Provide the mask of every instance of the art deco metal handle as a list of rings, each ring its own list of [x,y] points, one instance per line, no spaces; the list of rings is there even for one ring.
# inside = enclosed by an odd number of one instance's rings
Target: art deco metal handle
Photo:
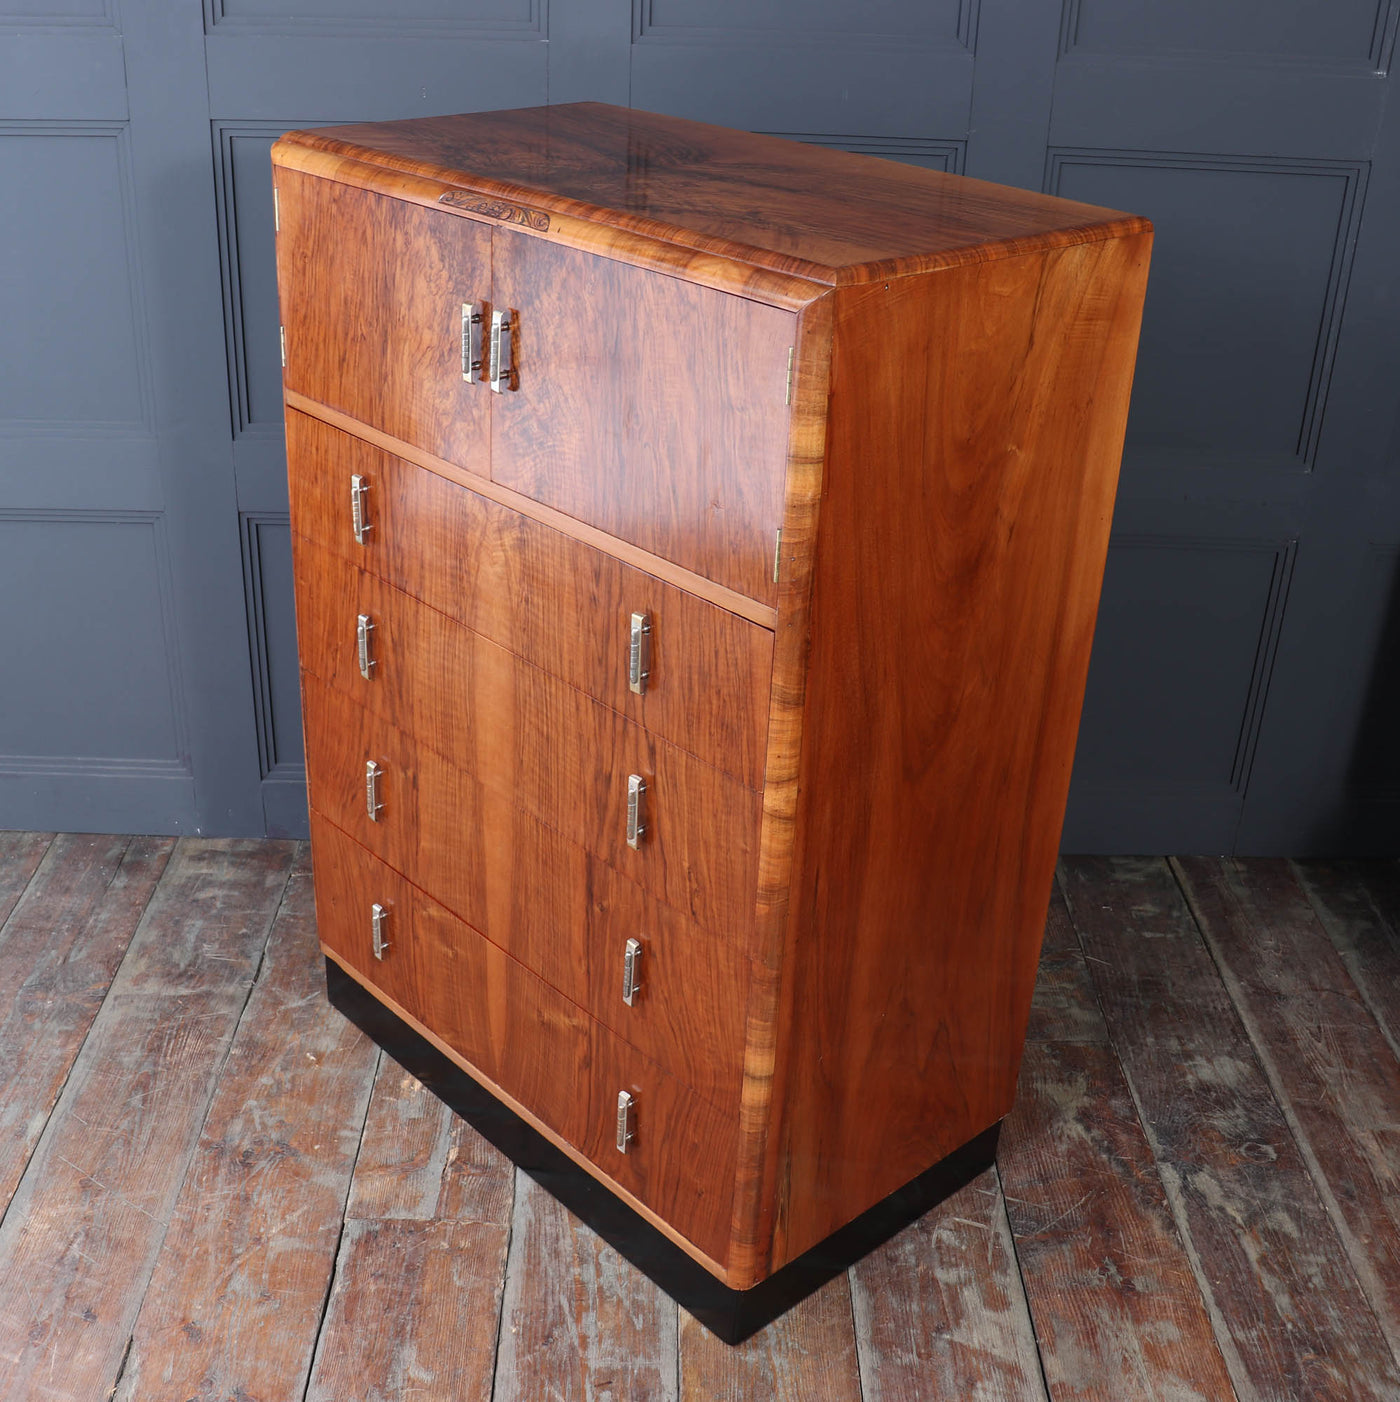
[[[518,388],[518,377],[514,361],[513,341],[516,328],[515,313],[511,311],[492,310],[489,355],[489,381],[491,390],[498,393]]]
[[[373,667],[377,664],[371,654],[370,634],[375,627],[369,615],[359,614],[357,618],[357,645],[359,669],[363,678],[369,681]]]
[[[351,477],[351,506],[353,531],[356,542],[362,546],[367,543],[366,537],[372,527],[367,518],[365,499],[370,486],[362,475],[354,474]]]
[[[650,673],[650,659],[652,624],[648,613],[633,613],[631,617],[628,678],[630,691],[639,694],[645,693]]]
[[[646,829],[645,798],[647,786],[645,781],[640,775],[632,774],[628,778],[627,823],[626,837],[628,845],[634,849],[639,848]]]
[[[390,946],[387,936],[388,912],[384,906],[375,902],[371,908],[372,943],[373,953],[376,960],[383,960]]]
[[[623,997],[624,1004],[632,1006],[637,995],[641,989],[641,970],[643,947],[639,939],[629,938],[626,943],[624,952]]]
[[[462,303],[461,316],[461,339],[462,379],[470,384],[481,381],[484,303]]]
[[[635,1100],[628,1091],[620,1091],[617,1100],[616,1137],[616,1147],[620,1153],[626,1153],[628,1144],[635,1139]]]
[[[366,761],[365,778],[366,802],[367,815],[370,821],[378,822],[378,813],[384,806],[379,796],[379,781],[383,772],[375,760]]]

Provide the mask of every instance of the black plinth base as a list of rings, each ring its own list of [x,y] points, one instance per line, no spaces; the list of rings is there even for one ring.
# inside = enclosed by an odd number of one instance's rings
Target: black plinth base
[[[988,1168],[993,1162],[1000,1124],[991,1127],[758,1285],[744,1292],[726,1287],[374,997],[332,960],[326,960],[329,1001],[463,1119],[721,1339],[733,1345],[749,1337]]]

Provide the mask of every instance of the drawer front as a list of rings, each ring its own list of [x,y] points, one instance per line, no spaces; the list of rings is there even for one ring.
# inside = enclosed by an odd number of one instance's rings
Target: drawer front
[[[493,244],[494,300],[519,320],[519,387],[494,398],[491,423],[493,480],[755,599],[775,603],[775,535],[781,524],[790,408],[787,404],[789,351],[796,343],[795,315],[708,288],[501,228]]]
[[[292,521],[296,533],[373,573],[756,789],[762,786],[773,640],[771,632],[442,478],[294,410],[287,415]],[[643,614],[650,620],[648,677],[641,692],[632,691],[629,675],[632,614]],[[351,477],[362,479],[363,542],[353,531]]]
[[[728,1103],[740,1085],[748,968],[745,951],[693,922],[459,769],[304,673],[308,728],[308,776],[312,807],[570,998],[711,1100]],[[642,945],[642,993],[628,1006],[621,997],[627,941],[636,938]],[[370,758],[381,767],[375,821],[367,815],[365,764]]]
[[[485,476],[489,471],[489,387],[463,380],[460,328],[463,303],[488,298],[491,272],[491,228],[467,219],[280,168],[276,173],[280,229],[278,236],[279,287],[285,340],[284,385]]]
[[[504,649],[376,579],[297,542],[296,554],[299,651],[305,669],[446,759],[706,927],[717,931],[745,930],[755,901],[761,796]],[[638,821],[644,830],[632,846],[629,787],[638,780],[644,785]],[[364,629],[367,673],[362,672],[359,633]],[[316,734],[308,711],[307,737]]]
[[[397,1003],[489,1079],[717,1262],[727,1261],[737,1136],[737,1099],[725,1110],[712,1107],[513,959],[314,814],[312,834],[318,928],[322,942],[334,955]],[[618,1091],[634,1097],[633,1138],[622,1153],[616,1145]],[[372,911],[381,906],[382,958],[374,954]]]

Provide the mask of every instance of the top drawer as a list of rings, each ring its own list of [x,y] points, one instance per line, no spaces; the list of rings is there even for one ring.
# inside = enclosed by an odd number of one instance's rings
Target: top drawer
[[[757,790],[763,782],[772,639],[771,632],[593,548],[308,416],[290,410],[287,417],[292,523],[295,532],[387,581]],[[641,613],[650,621],[649,675],[642,691],[632,691],[629,679],[631,617]],[[350,493],[352,476],[364,484],[362,543],[353,530]]]

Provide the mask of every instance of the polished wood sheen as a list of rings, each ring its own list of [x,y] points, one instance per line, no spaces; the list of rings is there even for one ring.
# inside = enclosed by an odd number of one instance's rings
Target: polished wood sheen
[[[380,994],[437,1046],[454,1048],[524,1115],[548,1128],[563,1112],[536,1074],[540,1057],[583,1056],[581,1026],[596,1027],[723,1121],[699,1171],[711,1188],[689,1218],[680,1159],[652,1168],[643,1209],[731,1289],[786,1297],[863,1222],[895,1231],[933,1169],[990,1143],[1011,1107],[1070,774],[1113,506],[1151,239],[1145,219],[915,168],[595,103],[290,133],[274,147],[275,179],[352,193],[301,195],[281,227],[284,308],[315,283],[337,282],[323,344],[356,327],[353,284],[384,259],[374,248],[335,269],[304,255],[344,237],[396,251],[380,287],[421,278],[424,299],[437,298],[452,224],[489,249],[490,300],[516,325],[518,382],[501,395],[475,385],[462,443],[423,432],[432,416],[345,391],[329,359],[300,379],[289,338],[288,437],[310,792],[320,847],[335,847],[332,895],[384,867],[412,912],[421,904],[562,999],[560,1030],[531,1032],[529,982],[457,978],[450,1006],[429,983],[431,962],[459,960],[444,932],[423,940],[410,981]],[[655,930],[663,960],[642,1018],[609,990],[611,952],[639,927]],[[644,698],[625,688],[626,624],[640,610],[653,614],[654,678]],[[636,852],[624,840],[627,774],[647,778],[650,833]],[[602,1145],[572,1130],[569,1153],[626,1195]],[[372,532],[356,543],[349,524],[349,473],[368,480]],[[460,1048],[486,1024],[514,1029],[487,1070]],[[353,629],[357,613],[374,619],[375,673],[360,676]],[[559,1077],[586,1101],[611,1071],[559,1063]],[[363,794],[366,759],[382,765],[382,809],[371,822]],[[427,343],[414,316],[383,334]]]
[[[403,590],[754,788],[762,788],[772,632],[417,467],[301,413],[288,414],[288,449],[302,469],[292,475],[292,530]],[[630,690],[627,678],[630,620],[633,612],[648,614],[652,622],[650,679],[642,695]],[[371,528],[364,544],[357,543],[351,528],[349,489],[352,473],[367,482],[366,511]]]
[[[481,474],[488,472],[489,390],[462,380],[460,330],[462,303],[488,297],[491,269],[490,231],[445,215],[429,220],[400,201],[284,171],[277,176],[279,219],[279,283],[284,333],[284,384]]]
[[[494,236],[494,284],[497,301],[518,311],[521,333],[519,389],[496,398],[492,415],[492,479],[761,601],[775,602],[774,551],[781,516],[786,447],[789,349],[795,346],[795,318],[787,312],[504,229]]]
[[[374,748],[363,737],[373,718],[306,674],[307,720],[342,729],[327,737],[315,756],[310,788],[311,807],[397,871],[411,872],[417,885],[459,917],[716,1103],[733,1105],[743,1049],[741,1013],[748,975],[743,951],[654,898],[612,868],[392,727],[376,728]],[[631,936],[644,941],[644,996],[630,1007],[621,1002],[623,952]],[[374,756],[385,771],[380,790],[385,807],[371,823],[364,802],[364,756]]]
[[[317,916],[323,947],[440,1038],[472,1069],[532,1110],[538,1119],[717,1262],[724,1262],[731,1191],[732,1119],[707,1105],[494,945],[479,936],[384,865],[356,850],[344,837],[319,824],[312,838],[326,879],[317,885]],[[624,1155],[615,1145],[616,1099],[621,1089],[637,1097],[636,1138]],[[376,902],[387,908],[388,949],[382,961],[373,957],[370,936],[370,909]]]
[[[423,468],[521,516],[654,577],[770,630],[776,625],[777,609],[604,532],[596,527],[485,478],[294,390],[284,391],[285,409],[307,415],[327,426],[334,427],[382,451]]]
[[[300,642],[304,667],[374,714],[361,725],[366,752],[355,771],[361,786],[382,723],[396,727],[505,799],[593,853],[691,918],[743,945],[752,922],[760,796],[473,633],[363,575],[352,607],[329,592],[316,593],[304,552],[298,561]],[[645,780],[644,832],[635,848],[627,841],[628,780],[634,774]],[[367,608],[375,622],[371,639],[378,658],[367,681],[359,672],[355,616]],[[409,816],[400,809],[380,819]]]
[[[896,163],[606,104],[576,104],[318,129],[283,136],[288,161],[302,149],[465,188],[457,207],[477,218],[503,220],[531,234],[547,235],[557,217],[593,221],[601,232],[613,227],[823,283],[870,281],[1141,229],[1145,221],[1088,205]]]
[[[525,231],[556,243],[614,257],[633,266],[682,277],[687,281],[798,311],[823,289],[811,279],[768,269],[671,240],[664,229],[658,234],[642,234],[611,223],[551,212],[543,229],[537,212]],[[481,223],[512,219],[522,208],[463,190],[460,172],[448,179],[410,174],[394,167],[327,152],[300,143],[301,133],[289,133],[272,148],[275,167],[337,181]],[[480,205],[488,205],[497,212],[489,214]]]
[[[786,965],[790,970],[786,1084],[777,1117],[784,1190],[778,1202],[774,1260],[797,1256],[839,1225],[854,1204],[873,1202],[1010,1110],[1062,822],[1109,531],[1150,241],[1141,234],[841,293],[837,296],[828,475],[816,553],[797,830]],[[878,440],[883,473],[856,471]],[[822,783],[839,755],[841,781]]]

